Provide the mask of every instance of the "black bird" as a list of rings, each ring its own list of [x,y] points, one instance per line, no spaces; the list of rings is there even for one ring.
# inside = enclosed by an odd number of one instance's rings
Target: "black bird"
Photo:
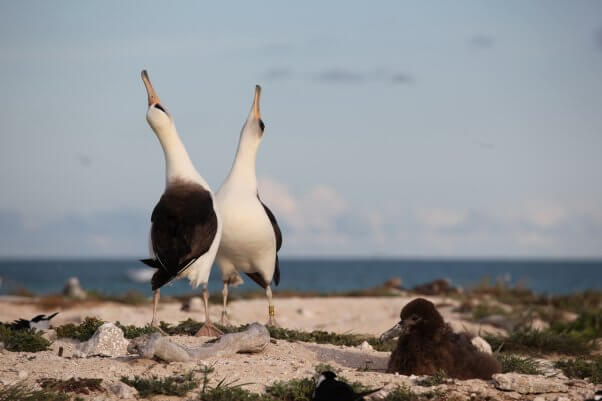
[[[351,386],[344,382],[336,380],[336,374],[331,371],[323,371],[319,377],[313,394],[312,401],[363,401],[365,396],[379,391],[380,389],[369,390],[361,393],[355,393]]]
[[[401,310],[400,321],[392,328],[381,336],[381,341],[398,336],[398,343],[389,360],[387,372],[408,375],[432,375],[442,370],[450,377],[460,379],[470,379],[475,378],[490,379],[493,374],[501,372],[501,364],[492,356],[478,350],[471,342],[472,336],[467,333],[454,333],[450,327],[444,321],[432,302],[422,298],[417,298],[409,303]]]
[[[24,330],[34,328],[40,330],[47,330],[50,326],[50,320],[58,314],[57,312],[47,316],[45,315],[38,315],[34,317],[30,320],[23,319],[19,319],[7,325],[9,327],[13,330]]]

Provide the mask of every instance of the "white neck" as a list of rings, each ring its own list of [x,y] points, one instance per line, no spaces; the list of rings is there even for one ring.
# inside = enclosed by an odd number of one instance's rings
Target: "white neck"
[[[257,154],[261,140],[251,132],[247,132],[244,128],[241,134],[237,151],[230,173],[226,181],[236,181],[236,188],[257,193],[256,162]]]
[[[166,172],[166,186],[177,180],[183,180],[196,182],[208,189],[208,185],[195,168],[177,132],[174,123],[167,126],[154,129],[164,151]]]

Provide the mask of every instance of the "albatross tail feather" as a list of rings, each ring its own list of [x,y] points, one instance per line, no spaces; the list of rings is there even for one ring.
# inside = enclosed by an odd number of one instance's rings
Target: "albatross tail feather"
[[[276,286],[278,286],[280,281],[280,275],[279,262],[278,255],[276,255],[275,268],[274,274],[273,277],[273,282],[274,282]]]

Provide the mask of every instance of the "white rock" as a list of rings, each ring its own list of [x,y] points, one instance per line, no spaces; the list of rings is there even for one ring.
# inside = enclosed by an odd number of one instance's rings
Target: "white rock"
[[[135,398],[138,392],[135,388],[129,386],[122,382],[117,382],[110,385],[109,390],[116,396],[121,399],[131,399]]]
[[[548,328],[549,328],[549,323],[546,322],[541,319],[537,318],[536,318],[530,321],[529,328],[533,330],[542,331]]]
[[[545,397],[539,396],[538,396],[534,398],[533,397],[533,401],[546,401]]]
[[[560,396],[556,398],[556,401],[571,401],[568,397]]]
[[[564,393],[568,392],[568,388],[561,380],[557,379],[547,378],[540,376],[512,373],[506,373],[504,374],[497,374],[493,375],[494,384],[497,389],[508,391],[514,391],[523,394],[559,393]]]
[[[42,337],[46,339],[51,342],[56,341],[57,339],[57,335],[55,330],[53,329],[49,329],[43,332]]]
[[[88,341],[80,343],[76,347],[77,350],[74,356],[81,357],[85,357],[95,355],[100,355],[114,357],[128,355],[127,349],[129,341],[124,338],[123,331],[113,323],[105,323],[97,329],[93,336]]]
[[[486,340],[479,336],[475,336],[471,341],[474,346],[480,351],[491,355],[492,354],[492,350],[491,346]]]
[[[22,380],[27,378],[28,376],[28,372],[24,370],[20,370],[18,373],[18,378]]]
[[[365,351],[373,351],[373,347],[366,341],[363,341],[358,347],[360,350]]]

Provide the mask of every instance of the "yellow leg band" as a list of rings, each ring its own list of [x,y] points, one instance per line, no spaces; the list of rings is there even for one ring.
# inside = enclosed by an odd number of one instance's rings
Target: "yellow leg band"
[[[274,317],[275,315],[275,309],[273,305],[269,305],[268,312],[269,312],[269,316]]]

